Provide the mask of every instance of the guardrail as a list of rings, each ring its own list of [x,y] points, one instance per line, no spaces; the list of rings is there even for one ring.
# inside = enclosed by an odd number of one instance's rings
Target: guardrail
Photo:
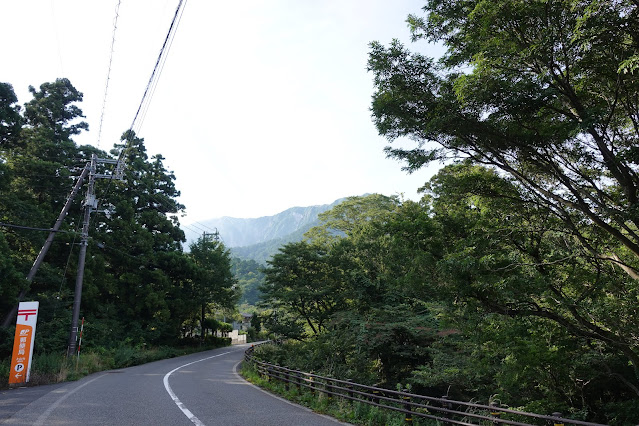
[[[245,351],[245,362],[253,364],[260,375],[267,378],[283,382],[287,392],[292,385],[300,389],[306,389],[315,394],[323,394],[330,398],[336,397],[405,414],[405,424],[412,424],[414,418],[421,418],[435,420],[447,425],[474,425],[478,424],[527,426],[532,425],[561,425],[604,426],[604,425],[563,418],[561,413],[552,413],[552,415],[543,415],[518,411],[500,407],[496,405],[485,405],[433,397],[369,386],[291,369],[259,360],[253,356],[254,346]]]

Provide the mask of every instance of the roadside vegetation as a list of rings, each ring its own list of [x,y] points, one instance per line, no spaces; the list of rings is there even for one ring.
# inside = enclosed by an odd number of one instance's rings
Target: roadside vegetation
[[[29,89],[33,98],[20,106],[10,83],[0,83],[0,379],[5,387],[13,343],[16,305],[19,299],[39,301],[32,383],[52,382],[73,378],[105,368],[117,368],[218,346],[227,340],[214,338],[216,332],[227,333],[231,325],[226,322],[237,318],[236,304],[240,295],[231,267],[230,252],[222,242],[205,234],[184,251],[185,237],[178,221],[186,208],[176,201],[179,194],[173,173],[165,168],[162,155],[148,155],[143,140],[127,130],[109,153],[91,146],[78,146],[72,138],[88,129],[80,105],[84,95],[67,79],[62,78]],[[85,319],[81,358],[62,356],[68,345],[82,221],[83,190],[75,199],[32,283],[25,278],[67,199],[81,171],[93,155],[113,161],[120,156],[127,164],[123,180],[97,179],[94,187],[100,204],[91,217],[80,315]],[[96,173],[111,174],[107,166],[101,165]]]
[[[34,356],[28,386],[33,386],[77,380],[90,374],[102,371],[129,367],[159,360],[177,357],[230,345],[230,340],[225,338],[213,338],[209,337],[204,345],[200,345],[198,341],[194,341],[190,345],[183,342],[181,346],[169,346],[151,347],[122,345],[116,348],[107,349],[103,348],[91,349],[84,351],[78,356],[68,357],[63,353],[41,353]],[[9,388],[8,383],[10,360],[5,358],[0,364],[0,389]]]
[[[332,399],[321,393],[314,395],[309,391],[291,386],[288,391],[282,382],[268,380],[259,375],[252,364],[243,363],[240,373],[249,382],[266,390],[298,404],[307,407],[315,412],[333,417],[339,420],[352,424],[372,426],[402,426],[406,424],[404,414],[396,413],[374,407],[367,404],[356,402],[355,403],[338,398]],[[412,425],[426,424],[414,418]]]
[[[558,411],[568,417],[609,424],[636,424],[639,420],[639,340],[637,336],[639,285],[639,99],[638,3],[631,1],[429,1],[406,20],[413,33],[414,48],[397,42],[371,44],[369,67],[375,82],[371,111],[379,133],[392,142],[386,149],[388,156],[402,161],[407,171],[417,171],[436,161],[445,164],[422,189],[423,197],[419,202],[378,195],[353,197],[320,216],[323,224],[309,232],[305,241],[285,245],[268,263],[265,283],[261,288],[266,327],[287,341],[283,346],[266,349],[265,360],[322,375],[386,387],[410,384],[415,393],[468,401],[493,402],[525,411],[547,414]],[[426,42],[443,44],[447,51],[438,61],[423,54],[431,47]]]
[[[570,418],[610,424],[639,423],[639,117],[639,5],[636,1],[518,0],[430,0],[408,20],[415,44],[413,51],[395,40],[387,45],[371,42],[368,67],[375,82],[371,111],[379,133],[391,142],[385,151],[412,173],[438,161],[441,168],[422,188],[423,199],[413,201],[376,194],[350,198],[320,216],[321,225],[310,230],[303,241],[285,244],[261,272],[252,264],[235,264],[248,274],[239,285],[251,291],[244,303],[261,298],[251,336],[267,331],[285,344],[261,349],[264,360],[292,368],[388,388],[410,386],[414,393],[487,403],[543,414],[558,412]],[[116,355],[123,342],[132,348],[176,346],[180,340],[205,337],[218,326],[216,312],[234,307],[238,297],[227,250],[219,242],[202,237],[191,254],[183,253],[175,177],[164,168],[161,155],[148,158],[142,140],[128,132],[122,137],[128,164],[126,181],[101,186],[113,208],[112,217],[96,216],[82,309],[94,333],[93,348],[106,348],[105,364],[129,363],[134,356]],[[66,79],[31,90],[35,98],[20,109],[9,84],[1,84],[0,216],[3,223],[50,228],[80,165],[93,153],[115,156],[89,147],[76,147],[70,137],[85,128],[76,104],[83,97]],[[79,207],[77,203],[40,274],[30,286],[23,278],[44,239],[43,232],[4,225],[0,230],[0,310],[9,311],[21,290],[42,302],[38,333],[42,362],[53,374],[59,367],[45,355],[60,352],[69,324]],[[439,60],[426,57],[427,43],[438,43],[448,50]],[[5,328],[0,353],[8,357],[11,332]]]

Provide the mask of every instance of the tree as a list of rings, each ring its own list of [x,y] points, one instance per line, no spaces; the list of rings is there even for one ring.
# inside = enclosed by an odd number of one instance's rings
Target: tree
[[[261,296],[258,287],[263,284],[264,280],[263,266],[254,260],[252,259],[241,259],[235,256],[232,260],[232,272],[238,281],[238,286],[241,291],[241,297],[238,304],[244,304],[253,305],[257,304]]]
[[[72,121],[78,118],[84,118],[82,111],[75,103],[82,101],[83,95],[65,78],[61,78],[51,83],[43,83],[38,92],[32,85],[29,90],[33,96],[33,100],[25,104],[25,120],[30,127],[46,129],[50,134],[55,142],[68,141],[71,136],[79,134],[83,130],[88,130],[88,124],[83,121],[71,124]]]
[[[15,266],[15,260],[13,259],[13,255],[5,239],[4,234],[0,231],[0,277],[2,277],[0,284],[0,312],[4,312],[12,309],[21,287],[24,283],[24,276],[20,275]]]
[[[237,281],[232,273],[230,252],[223,243],[218,240],[202,236],[197,241],[190,245],[190,256],[193,260],[196,267],[194,279],[194,298],[198,303],[200,310],[201,340],[205,339],[205,323],[207,306],[211,305],[221,308],[233,308],[239,297],[239,293],[235,288]]]
[[[21,128],[22,122],[22,118],[20,114],[20,106],[13,105],[17,102],[17,98],[11,84],[5,83],[0,83],[0,149],[12,148],[17,142]]]
[[[10,85],[2,84],[0,90],[2,98],[2,126],[4,134],[8,139],[0,146],[2,182],[0,189],[2,200],[0,204],[0,216],[3,222],[46,229],[52,226],[63,206],[74,183],[73,177],[80,153],[71,137],[87,127],[83,122],[75,123],[83,115],[76,103],[82,101],[82,96],[67,79],[59,79],[52,83],[45,83],[40,86],[40,91],[30,88],[34,98],[25,104],[24,117],[19,116],[20,108],[12,105],[17,101]],[[10,249],[17,269],[25,275],[45,240],[46,234],[42,232],[26,232],[13,229],[5,234],[6,241]],[[32,294],[42,291],[48,292],[53,282],[59,283],[59,276],[66,260],[67,250],[52,250],[31,288]],[[73,230],[73,223],[66,222],[62,230]],[[73,218],[78,210],[72,209],[69,218]],[[40,298],[42,306],[46,308],[46,298]],[[65,237],[58,235],[57,244]],[[9,302],[15,306],[16,298]]]
[[[617,268],[601,259],[589,256],[567,226],[543,206],[536,206],[521,200],[520,189],[512,180],[501,176],[489,169],[469,164],[457,164],[442,169],[427,186],[432,196],[432,216],[440,225],[441,233],[446,236],[442,252],[435,254],[436,264],[434,283],[437,291],[432,294],[443,301],[454,301],[457,310],[461,305],[473,313],[479,310],[510,317],[533,317],[552,322],[566,334],[598,347],[598,352],[625,356],[635,368],[639,363],[639,346],[633,330],[636,319],[635,299],[639,293],[637,282]],[[609,372],[635,392],[637,379],[628,375],[628,370]],[[605,235],[591,238],[597,250],[602,250],[601,246],[614,247],[614,239]]]
[[[306,238],[317,242],[326,243],[334,242],[342,236],[351,235],[368,222],[382,220],[390,214],[395,208],[399,201],[397,196],[390,197],[379,194],[371,194],[363,196],[357,196],[349,197],[329,210],[318,215],[321,225],[311,228],[305,235]]]
[[[431,0],[424,7],[427,17],[409,16],[413,39],[443,43],[449,50],[438,62],[417,53],[411,53],[395,40],[388,48],[373,42],[368,67],[374,73],[376,88],[372,104],[373,116],[379,132],[391,140],[405,135],[418,143],[413,149],[387,147],[388,155],[407,161],[406,169],[415,170],[433,160],[444,160],[450,157],[465,158],[499,169],[516,179],[527,201],[543,206],[563,222],[591,255],[617,265],[634,278],[639,278],[639,218],[637,211],[639,200],[639,101],[636,96],[639,86],[639,76],[631,71],[636,63],[639,40],[638,4],[630,0],[613,2],[564,0],[522,2],[514,0],[489,1],[473,0]],[[599,245],[595,242],[602,232],[619,243],[613,247]],[[600,231],[590,232],[593,226]]]
[[[111,205],[109,217],[101,213],[93,214],[92,240],[100,243],[91,247],[91,255],[88,259],[83,297],[83,309],[98,321],[116,321],[117,334],[125,332],[133,340],[149,342],[163,342],[178,338],[182,322],[191,314],[193,305],[190,295],[179,290],[188,286],[194,269],[182,252],[182,244],[185,240],[184,233],[179,227],[177,216],[184,208],[176,199],[180,194],[174,184],[175,176],[164,167],[162,155],[148,156],[142,139],[137,137],[134,132],[128,131],[122,135],[123,147],[122,159],[127,163],[124,182],[104,179],[96,182],[96,193],[101,200]]]
[[[274,310],[278,321],[270,321],[275,325],[285,325],[289,337],[303,339],[309,335],[316,336],[326,330],[331,315],[337,310],[341,303],[341,284],[339,280],[340,271],[329,262],[326,249],[321,246],[302,242],[290,243],[281,248],[279,253],[267,262],[268,266],[265,270],[266,283],[259,288],[262,293],[263,305]]]

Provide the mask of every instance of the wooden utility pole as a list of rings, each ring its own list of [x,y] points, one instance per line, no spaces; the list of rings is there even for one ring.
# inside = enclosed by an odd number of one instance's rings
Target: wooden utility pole
[[[88,166],[89,172],[89,180],[85,199],[83,205],[84,209],[83,224],[81,236],[80,250],[76,278],[74,297],[72,320],[69,335],[67,354],[68,357],[73,356],[76,350],[79,318],[86,256],[89,237],[90,214],[94,211],[98,211],[98,202],[94,192],[95,178],[123,179],[123,169],[119,167],[121,163],[117,160],[105,159],[99,159],[94,153]],[[116,164],[116,171],[111,175],[97,173],[97,163]]]

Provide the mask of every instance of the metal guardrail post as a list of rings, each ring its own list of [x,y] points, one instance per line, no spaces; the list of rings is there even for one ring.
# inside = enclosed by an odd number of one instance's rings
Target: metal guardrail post
[[[348,398],[353,398],[354,396],[353,389],[353,385],[350,383],[345,387],[348,389],[347,394],[350,397]],[[351,378],[346,380],[349,382],[352,382]],[[352,399],[348,399],[351,401],[352,401]]]
[[[412,411],[412,405],[410,404],[411,400],[411,397],[406,395],[402,397],[405,403],[404,402],[403,408],[408,411],[405,415],[405,423],[409,425],[413,425],[413,419],[411,411]],[[409,390],[405,389],[404,391],[405,393]]]
[[[294,383],[299,391],[301,390],[301,378],[299,373],[298,372],[294,372],[293,375],[294,379]]]
[[[284,374],[285,388],[286,391],[289,391],[290,378],[290,374],[289,374],[288,370],[285,370]]]
[[[443,408],[448,409],[452,409],[452,404],[449,402],[445,401],[441,403],[442,407]],[[445,419],[449,419],[451,418],[449,413],[443,411],[442,416]],[[444,420],[443,424],[448,425],[453,424]],[[449,396],[442,396],[442,398],[440,399],[447,400]]]
[[[502,422],[500,420],[501,412],[493,409],[490,413],[495,419],[493,422],[493,424],[497,426],[501,426],[502,424]],[[493,407],[497,407],[497,404],[493,403],[490,403],[490,406]]]
[[[553,412],[551,415],[554,417],[562,417],[562,413],[560,412]],[[556,421],[553,421],[553,425],[556,426],[564,426],[564,423],[562,422],[560,423]]]

